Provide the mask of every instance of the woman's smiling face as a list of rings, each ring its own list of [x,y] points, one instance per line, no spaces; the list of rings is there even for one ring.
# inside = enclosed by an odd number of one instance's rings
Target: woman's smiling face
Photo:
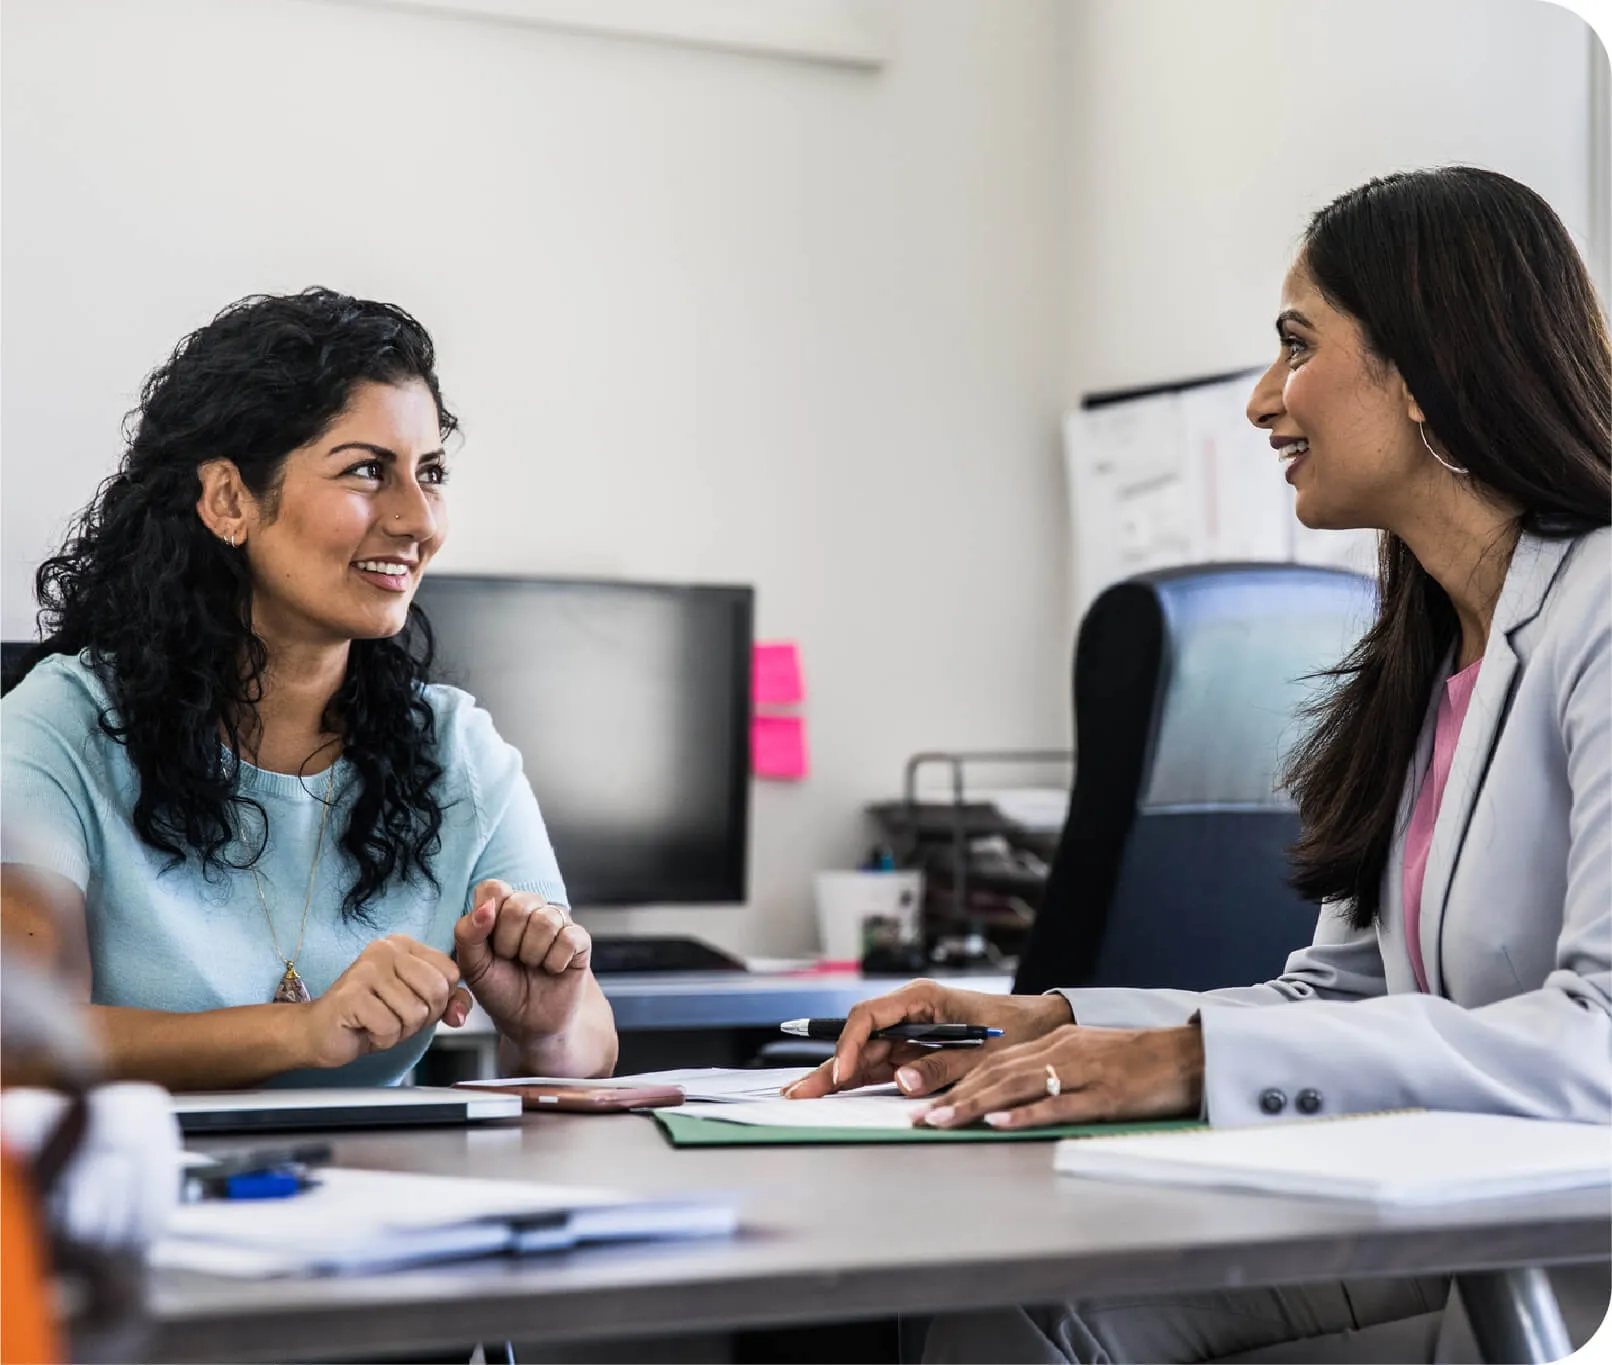
[[[346,408],[317,439],[287,455],[276,491],[248,512],[244,547],[253,580],[254,629],[268,641],[319,644],[395,635],[402,629],[422,573],[445,539],[448,524],[441,486],[446,476],[437,405],[425,383],[414,380],[398,384],[363,383],[355,387]]]
[[[1432,464],[1417,434],[1421,415],[1394,366],[1373,354],[1357,321],[1328,303],[1300,258],[1287,273],[1276,324],[1279,340],[1278,358],[1257,382],[1246,409],[1250,422],[1267,431],[1296,493],[1296,515],[1305,526],[1318,529],[1393,528]]]

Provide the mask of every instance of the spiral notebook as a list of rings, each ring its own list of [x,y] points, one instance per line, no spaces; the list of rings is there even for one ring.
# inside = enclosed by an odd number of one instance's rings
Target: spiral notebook
[[[1493,1197],[1612,1186],[1612,1126],[1566,1123],[1499,1115],[1417,1110],[1380,1114],[1293,1121],[1251,1126],[1061,1141],[1055,1153],[1056,1170],[1071,1175],[1369,1201],[1394,1205],[1423,1205]]]

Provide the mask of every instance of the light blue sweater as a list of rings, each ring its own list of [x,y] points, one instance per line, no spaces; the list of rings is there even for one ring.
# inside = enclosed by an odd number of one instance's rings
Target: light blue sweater
[[[172,1011],[195,1011],[269,1002],[283,973],[250,871],[202,873],[198,857],[166,870],[166,856],[140,842],[131,819],[139,781],[125,749],[99,727],[109,694],[86,660],[55,656],[42,662],[0,703],[0,797],[10,848],[26,848],[26,861],[66,877],[84,892],[94,1003]],[[370,924],[342,919],[341,905],[355,868],[339,844],[359,781],[345,758],[335,764],[334,794],[297,971],[315,997],[325,991],[371,939],[399,933],[446,952],[453,949],[453,927],[479,881],[495,878],[563,905],[568,901],[546,830],[517,751],[498,736],[488,715],[463,691],[433,684],[424,692],[435,713],[443,820],[440,851],[430,862],[440,888],[392,881],[370,905]],[[329,770],[301,778],[241,763],[239,786],[267,811],[269,840],[256,869],[282,950],[290,955],[297,941]],[[343,1068],[285,1073],[275,1083],[289,1085],[397,1084],[416,1063],[431,1039],[428,1029],[394,1048],[364,1057]]]

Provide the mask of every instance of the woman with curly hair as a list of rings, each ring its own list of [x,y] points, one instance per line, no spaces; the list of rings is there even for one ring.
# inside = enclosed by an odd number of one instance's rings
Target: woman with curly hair
[[[72,953],[88,966],[90,1010],[113,1074],[183,1089],[249,1085],[397,1083],[422,1055],[436,1023],[462,1024],[475,997],[500,1029],[502,1064],[530,1074],[608,1074],[617,1053],[612,1014],[589,968],[590,938],[566,913],[564,886],[519,757],[465,693],[426,682],[432,632],[412,596],[447,532],[444,441],[458,422],[441,401],[431,340],[415,319],[396,307],[313,288],[297,295],[245,298],[187,337],[145,384],[121,462],[37,577],[43,635],[1,708],[0,775],[8,823],[25,822],[26,861],[5,869],[70,906]]]

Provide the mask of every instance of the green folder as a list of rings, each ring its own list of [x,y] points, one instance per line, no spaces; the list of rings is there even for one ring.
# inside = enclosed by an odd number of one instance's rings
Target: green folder
[[[675,1108],[649,1110],[673,1147],[852,1144],[935,1142],[1041,1141],[1201,1128],[1208,1126],[1199,1120],[1185,1119],[1060,1125],[1021,1130],[1002,1131],[982,1126],[948,1130],[917,1127],[906,1129],[859,1129],[809,1126],[783,1127],[745,1124],[702,1116],[679,1114]]]

